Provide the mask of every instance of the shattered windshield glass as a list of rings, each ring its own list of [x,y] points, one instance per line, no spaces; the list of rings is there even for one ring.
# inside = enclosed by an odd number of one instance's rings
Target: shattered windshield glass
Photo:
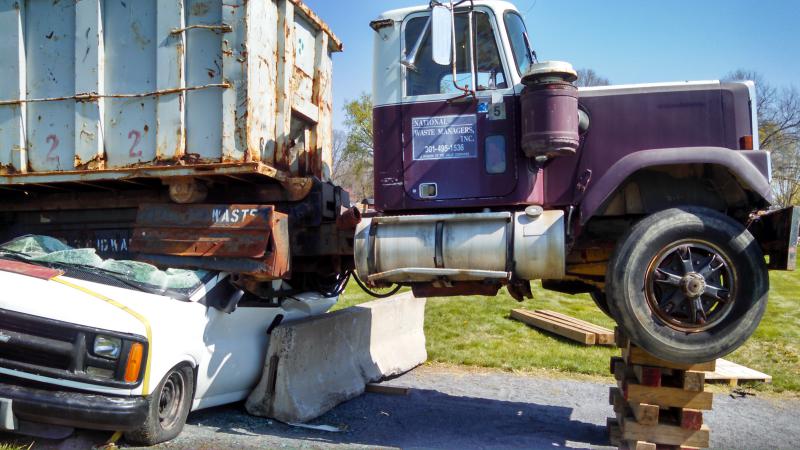
[[[4,251],[21,257],[33,263],[52,264],[60,266],[72,266],[86,270],[95,269],[115,278],[128,283],[132,283],[149,291],[156,291],[160,293],[168,291],[190,292],[198,288],[209,273],[201,270],[193,270],[173,269],[161,270],[150,264],[135,261],[104,259],[96,254],[96,250],[91,248],[75,249],[52,237],[31,235],[21,237],[0,245],[0,254]]]

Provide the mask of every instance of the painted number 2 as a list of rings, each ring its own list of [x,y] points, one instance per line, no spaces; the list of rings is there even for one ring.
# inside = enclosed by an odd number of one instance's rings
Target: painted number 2
[[[136,130],[131,130],[128,135],[129,140],[133,139],[133,142],[130,148],[129,152],[129,156],[134,158],[142,156],[142,150],[136,150],[141,140],[141,133]]]
[[[60,166],[60,156],[55,153],[60,143],[59,139],[54,133],[46,137],[46,143],[51,145],[50,149],[47,154],[46,161],[56,161]]]

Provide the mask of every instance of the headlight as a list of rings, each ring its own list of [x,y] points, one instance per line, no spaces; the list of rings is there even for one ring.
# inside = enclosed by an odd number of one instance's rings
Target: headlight
[[[93,353],[98,356],[113,359],[117,359],[121,352],[122,343],[121,339],[107,336],[98,335],[95,339],[93,349]]]

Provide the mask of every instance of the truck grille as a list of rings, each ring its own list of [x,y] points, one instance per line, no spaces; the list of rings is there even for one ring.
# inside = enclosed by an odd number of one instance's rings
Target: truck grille
[[[0,367],[55,378],[94,383],[112,387],[129,388],[133,387],[139,383],[125,383],[124,378],[127,351],[133,342],[146,343],[141,337],[91,328],[45,318],[0,309]],[[123,342],[122,356],[117,360],[111,360],[93,355],[91,350],[94,340],[98,334],[121,338]],[[89,367],[100,369],[104,372],[114,374],[110,377],[102,378],[86,373]]]

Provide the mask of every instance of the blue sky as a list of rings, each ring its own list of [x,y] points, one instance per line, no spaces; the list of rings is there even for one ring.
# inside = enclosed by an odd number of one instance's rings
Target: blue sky
[[[639,0],[511,0],[524,14],[533,43],[541,60],[565,60],[580,68],[592,68],[615,84],[688,80],[718,79],[736,68],[757,69],[771,84],[800,86],[800,0],[676,0],[659,2]],[[306,0],[307,4],[325,20],[345,45],[345,52],[334,55],[334,127],[343,128],[342,104],[364,92],[370,92],[373,32],[367,24],[385,10],[427,3],[427,0]]]

